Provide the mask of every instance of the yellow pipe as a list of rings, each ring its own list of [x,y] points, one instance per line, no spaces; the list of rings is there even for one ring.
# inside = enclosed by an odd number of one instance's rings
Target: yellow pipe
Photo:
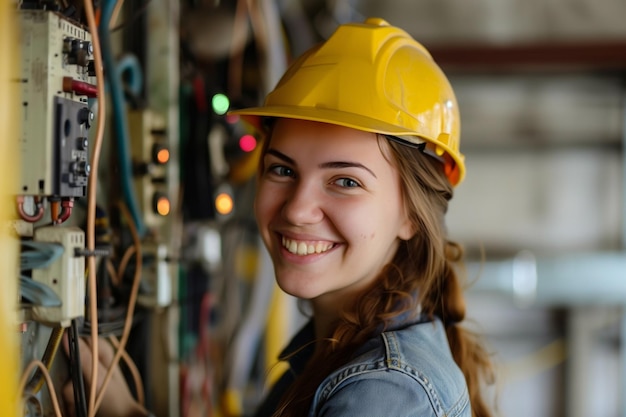
[[[0,378],[0,409],[8,416],[22,414],[17,396],[17,387],[19,379],[19,371],[17,303],[18,297],[17,287],[18,277],[18,242],[8,234],[7,223],[14,213],[12,203],[17,175],[0,175],[0,252],[2,256],[0,264],[0,299],[0,368],[6,377]],[[13,2],[0,1],[0,50],[5,58],[0,68],[0,139],[0,165],[4,172],[19,172],[15,159],[19,154],[16,147],[19,137],[19,126],[18,122],[21,118],[19,100],[19,85],[15,80],[19,78],[18,53],[16,46],[20,44],[13,6]]]
[[[287,295],[275,284],[268,318],[265,346],[266,355],[265,360],[268,367],[268,373],[266,381],[268,387],[273,386],[284,372],[288,370],[288,363],[276,360],[288,341],[290,323],[288,319],[289,299]]]

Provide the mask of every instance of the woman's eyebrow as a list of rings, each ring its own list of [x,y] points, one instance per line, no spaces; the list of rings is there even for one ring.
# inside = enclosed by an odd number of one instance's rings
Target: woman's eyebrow
[[[378,178],[373,171],[364,165],[360,163],[356,162],[342,161],[331,161],[329,162],[322,163],[318,166],[321,168],[350,168],[354,167],[363,169],[370,173],[374,178]]]
[[[296,165],[296,161],[281,152],[273,148],[269,148],[266,152],[266,154],[270,154],[292,165]]]
[[[370,173],[374,178],[378,178],[377,177],[374,172],[363,164],[357,162],[341,161],[330,161],[319,164],[319,167],[324,169],[333,168],[358,168],[363,169]],[[266,153],[274,156],[292,165],[297,165],[293,159],[279,151],[273,148],[269,148]]]

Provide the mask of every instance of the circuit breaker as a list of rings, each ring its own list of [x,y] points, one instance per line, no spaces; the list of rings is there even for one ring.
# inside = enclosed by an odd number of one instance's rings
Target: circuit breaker
[[[27,195],[52,195],[62,197],[81,197],[85,195],[88,178],[90,172],[88,131],[94,120],[94,115],[89,106],[89,98],[97,95],[95,85],[92,37],[86,29],[56,13],[37,10],[24,10],[19,12],[21,28],[21,103],[23,119],[20,142],[21,158],[21,179],[16,194]]]

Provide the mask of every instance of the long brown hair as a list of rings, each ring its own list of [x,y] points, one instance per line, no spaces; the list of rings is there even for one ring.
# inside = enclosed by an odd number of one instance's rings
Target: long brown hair
[[[442,164],[416,149],[379,138],[383,154],[388,156],[397,169],[401,180],[406,207],[416,232],[412,238],[401,243],[391,263],[384,268],[375,282],[358,297],[351,309],[344,311],[330,338],[318,341],[319,346],[302,373],[283,396],[274,417],[282,417],[307,415],[316,389],[325,377],[347,361],[361,344],[386,328],[395,317],[408,311],[418,312],[418,306],[427,317],[439,317],[444,323],[453,357],[465,376],[469,391],[473,417],[492,417],[492,412],[482,397],[480,390],[482,381],[491,382],[492,376],[491,362],[478,337],[461,327],[460,322],[465,318],[465,303],[462,287],[457,275],[463,252],[459,245],[447,239],[444,218],[453,190],[443,171]]]

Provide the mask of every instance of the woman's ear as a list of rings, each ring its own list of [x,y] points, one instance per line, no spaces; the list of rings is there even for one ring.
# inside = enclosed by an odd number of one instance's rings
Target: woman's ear
[[[399,239],[404,240],[409,240],[416,234],[417,230],[417,225],[413,223],[409,217],[405,215],[405,218],[399,229],[398,235]]]

